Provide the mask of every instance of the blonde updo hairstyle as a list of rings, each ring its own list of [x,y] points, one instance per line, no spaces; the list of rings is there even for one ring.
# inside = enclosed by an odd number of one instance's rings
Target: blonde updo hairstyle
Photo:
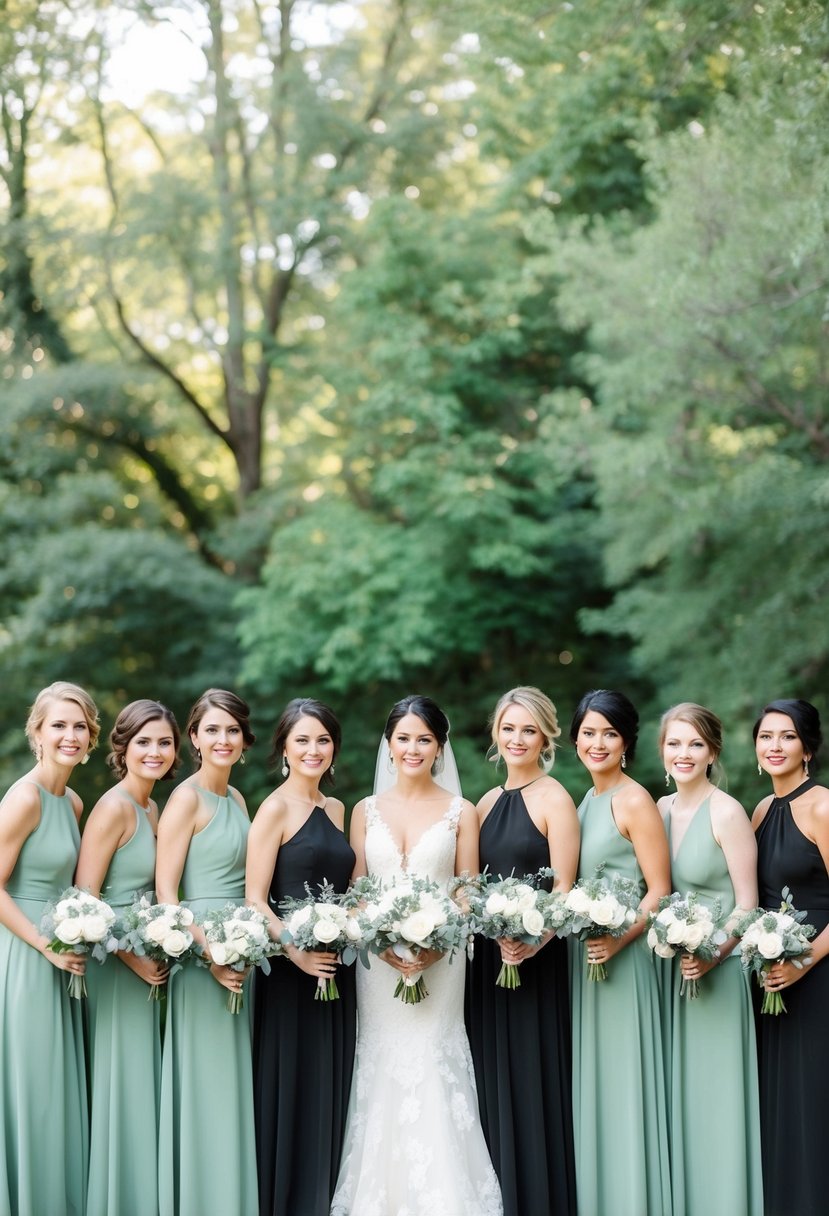
[[[555,741],[561,734],[556,708],[548,696],[535,686],[518,686],[503,694],[497,703],[490,722],[492,744],[487,753],[487,758],[497,765],[502,758],[498,744],[498,734],[502,720],[507,709],[512,705],[520,706],[530,714],[544,737],[544,745],[539,757],[539,764],[545,773],[549,772],[553,766],[555,757]]]
[[[691,726],[711,750],[714,758],[707,767],[707,776],[718,784],[722,774],[719,760],[723,744],[721,719],[709,709],[693,702],[683,702],[667,710],[661,717],[658,741],[659,754],[661,758],[668,732],[668,727],[671,721],[681,721]]]
[[[96,747],[100,733],[100,725],[96,705],[87,692],[76,684],[65,681],[56,681],[40,691],[30,709],[26,724],[25,731],[32,753],[38,758],[38,748],[36,736],[45,721],[50,705],[58,701],[70,701],[78,705],[89,729],[90,739],[88,754]]]

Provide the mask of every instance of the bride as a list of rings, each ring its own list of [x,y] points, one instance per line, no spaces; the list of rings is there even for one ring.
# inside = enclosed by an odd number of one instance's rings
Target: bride
[[[367,969],[357,966],[358,1030],[356,1062],[341,1166],[331,1216],[501,1216],[501,1195],[480,1126],[471,1057],[463,1023],[464,961],[459,955],[453,962],[434,951],[423,951],[414,962],[405,962],[388,950]],[[375,790],[382,790],[384,769],[391,781],[389,788],[359,802],[353,813],[350,839],[356,855],[355,877],[369,873],[386,882],[407,873],[447,884],[456,873],[478,873],[477,815],[471,804],[433,779],[444,770],[449,724],[443,711],[427,696],[409,696],[395,705],[386,724]],[[391,968],[407,976],[428,969],[428,997],[411,1006],[393,998],[396,978]]]

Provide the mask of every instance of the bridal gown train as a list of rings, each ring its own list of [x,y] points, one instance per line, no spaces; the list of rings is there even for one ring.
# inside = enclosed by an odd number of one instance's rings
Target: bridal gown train
[[[407,1005],[392,996],[399,973],[375,957],[369,971],[357,964],[358,1032],[355,1072],[350,1102],[343,1159],[332,1207],[332,1216],[502,1216],[501,1194],[480,1126],[471,1055],[464,1027],[464,958],[456,957],[452,963],[443,958],[423,972],[429,995],[417,1005]],[[427,829],[404,859],[377,809],[376,798],[367,799],[365,851],[368,872],[387,882],[408,873],[447,885],[454,873],[457,828],[462,802],[455,797],[442,818]]]

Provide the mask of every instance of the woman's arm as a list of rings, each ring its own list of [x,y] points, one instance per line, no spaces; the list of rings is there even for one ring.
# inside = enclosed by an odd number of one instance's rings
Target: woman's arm
[[[91,811],[84,828],[75,879],[76,885],[99,897],[112,861],[118,849],[128,842],[136,829],[136,809],[130,800],[113,790],[103,796]],[[166,983],[169,967],[146,957],[139,956],[130,951],[118,951],[118,959],[148,985],[154,986]]]
[[[82,975],[85,969],[85,956],[71,952],[53,953],[48,948],[48,941],[31,922],[8,892],[7,885],[15,868],[24,843],[40,824],[41,810],[40,796],[37,786],[23,781],[5,796],[0,817],[0,923],[31,947],[39,952],[58,969]]]

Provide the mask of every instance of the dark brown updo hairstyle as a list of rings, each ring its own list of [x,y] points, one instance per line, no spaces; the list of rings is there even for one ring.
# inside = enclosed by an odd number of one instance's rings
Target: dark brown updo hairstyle
[[[246,751],[255,741],[256,737],[250,726],[250,708],[244,700],[231,691],[211,687],[201,695],[190,710],[185,727],[185,733],[189,742],[192,756],[196,764],[200,764],[200,756],[192,742],[192,733],[198,730],[201,721],[210,708],[223,710],[235,719],[241,729]]]
[[[385,740],[390,741],[398,722],[408,714],[412,714],[420,718],[435,737],[442,750],[449,736],[450,723],[447,716],[434,700],[427,696],[412,694],[397,702],[389,714],[384,730]]]
[[[634,760],[638,735],[639,715],[633,704],[625,694],[614,690],[596,689],[585,694],[579,702],[570,727],[570,739],[573,744],[577,743],[580,726],[587,713],[593,711],[603,716],[621,736],[624,744],[624,751],[628,764]]]
[[[341,726],[335,714],[327,705],[313,698],[295,698],[286,705],[276,725],[272,739],[271,752],[268,761],[270,768],[277,768],[283,757],[286,740],[292,729],[300,719],[307,716],[317,720],[329,734],[333,743],[332,765],[322,776],[321,781],[331,785],[335,783],[331,770],[340,750],[342,737]]]
[[[752,733],[755,744],[764,717],[768,714],[775,713],[787,716],[791,719],[797,734],[808,756],[808,764],[811,772],[818,770],[819,762],[817,754],[822,744],[822,732],[819,712],[813,704],[801,699],[777,699],[766,705],[755,722]]]
[[[173,739],[175,755],[173,763],[160,780],[170,780],[174,777],[179,759],[178,753],[181,739],[180,729],[171,710],[159,702],[147,699],[140,699],[127,705],[119,712],[109,737],[110,751],[106,758],[106,762],[120,780],[127,776],[127,769],[125,756],[128,745],[146,725],[153,721],[165,721],[169,727]]]

